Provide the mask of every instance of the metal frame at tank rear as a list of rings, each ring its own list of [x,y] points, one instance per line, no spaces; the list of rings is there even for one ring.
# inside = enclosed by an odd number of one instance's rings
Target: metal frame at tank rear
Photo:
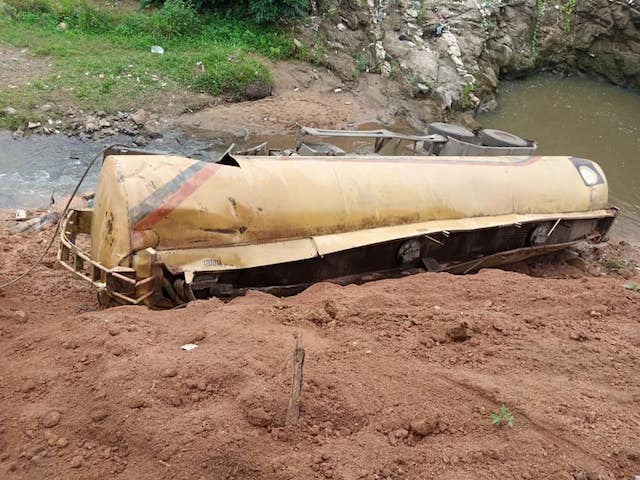
[[[80,278],[91,283],[97,289],[100,303],[105,305],[112,304],[114,299],[116,303],[137,305],[146,303],[154,293],[155,289],[153,283],[158,280],[153,275],[140,280],[136,279],[136,272],[133,268],[121,267],[107,268],[95,261],[77,245],[78,236],[82,234],[90,235],[93,213],[92,209],[70,209],[62,220],[63,227],[60,234],[60,245],[57,257],[62,266]],[[150,257],[150,264],[155,263],[155,259]]]

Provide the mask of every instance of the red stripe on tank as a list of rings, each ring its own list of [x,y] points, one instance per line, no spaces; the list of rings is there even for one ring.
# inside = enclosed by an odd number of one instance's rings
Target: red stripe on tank
[[[158,223],[169,215],[187,198],[196,191],[199,187],[216,173],[222,166],[218,164],[209,164],[200,170],[188,180],[173,194],[169,197],[156,209],[150,212],[135,225],[133,229],[138,231],[151,229]]]

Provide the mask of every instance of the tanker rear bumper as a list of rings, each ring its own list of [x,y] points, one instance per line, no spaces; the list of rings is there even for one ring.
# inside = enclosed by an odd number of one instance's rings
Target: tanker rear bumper
[[[152,305],[151,298],[158,289],[153,285],[157,279],[152,276],[139,278],[134,269],[125,267],[108,268],[93,260],[89,254],[78,244],[78,236],[84,234],[90,236],[93,211],[89,209],[70,209],[63,219],[61,229],[58,259],[62,266],[80,278],[92,284],[97,290],[101,304],[130,304],[134,305],[143,304]]]
[[[199,268],[169,263],[173,253],[188,256],[190,249],[157,252],[151,248],[135,253],[132,263],[136,268],[125,267],[107,268],[92,259],[78,242],[79,235],[91,233],[92,210],[70,210],[63,220],[59,261],[67,269],[96,287],[101,305],[142,304],[157,308],[167,308],[196,299],[213,297],[230,297],[244,294],[248,290],[258,290],[278,295],[288,295],[298,293],[314,283],[325,281],[341,284],[358,283],[428,271],[462,274],[474,272],[482,268],[495,267],[562,250],[582,241],[600,241],[605,237],[618,213],[618,209],[609,209],[590,216],[586,214],[575,215],[571,218],[545,215],[541,220],[522,223],[502,224],[471,229],[434,231],[411,237],[375,239],[366,244],[305,258],[246,268],[213,266],[206,267],[208,254],[203,255],[205,266]]]

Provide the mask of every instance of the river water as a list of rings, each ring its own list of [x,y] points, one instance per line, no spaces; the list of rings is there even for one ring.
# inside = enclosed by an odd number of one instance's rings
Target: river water
[[[62,134],[48,136],[34,135],[14,140],[10,131],[0,130],[0,209],[25,208],[40,208],[48,206],[52,196],[56,199],[67,196],[71,193],[92,157],[108,145],[121,144],[133,145],[129,137],[110,137],[101,141],[84,141],[76,137],[68,137]],[[223,141],[217,138],[203,139],[195,139],[185,136],[178,132],[170,132],[163,137],[153,140],[145,149],[180,154],[196,158],[209,159],[208,153],[223,150]],[[96,162],[86,179],[81,192],[93,189],[96,184],[101,162]]]
[[[588,158],[599,163],[604,170],[610,185],[610,203],[622,209],[622,213],[613,230],[613,237],[636,241],[640,240],[640,93],[593,80],[575,77],[564,78],[548,75],[539,75],[523,80],[502,83],[498,91],[498,109],[478,116],[478,120],[483,126],[506,130],[527,138],[534,139],[539,143],[539,153],[550,155],[568,155]]]

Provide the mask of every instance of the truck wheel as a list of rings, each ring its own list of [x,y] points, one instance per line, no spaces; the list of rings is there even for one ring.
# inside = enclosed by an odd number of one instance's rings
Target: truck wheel
[[[430,135],[437,134],[463,141],[468,142],[472,141],[475,137],[474,133],[470,130],[464,127],[457,125],[440,122],[435,122],[428,125],[428,134]]]
[[[525,147],[529,146],[528,142],[522,138],[508,132],[494,129],[483,129],[480,133],[480,137],[482,145],[496,147]]]

